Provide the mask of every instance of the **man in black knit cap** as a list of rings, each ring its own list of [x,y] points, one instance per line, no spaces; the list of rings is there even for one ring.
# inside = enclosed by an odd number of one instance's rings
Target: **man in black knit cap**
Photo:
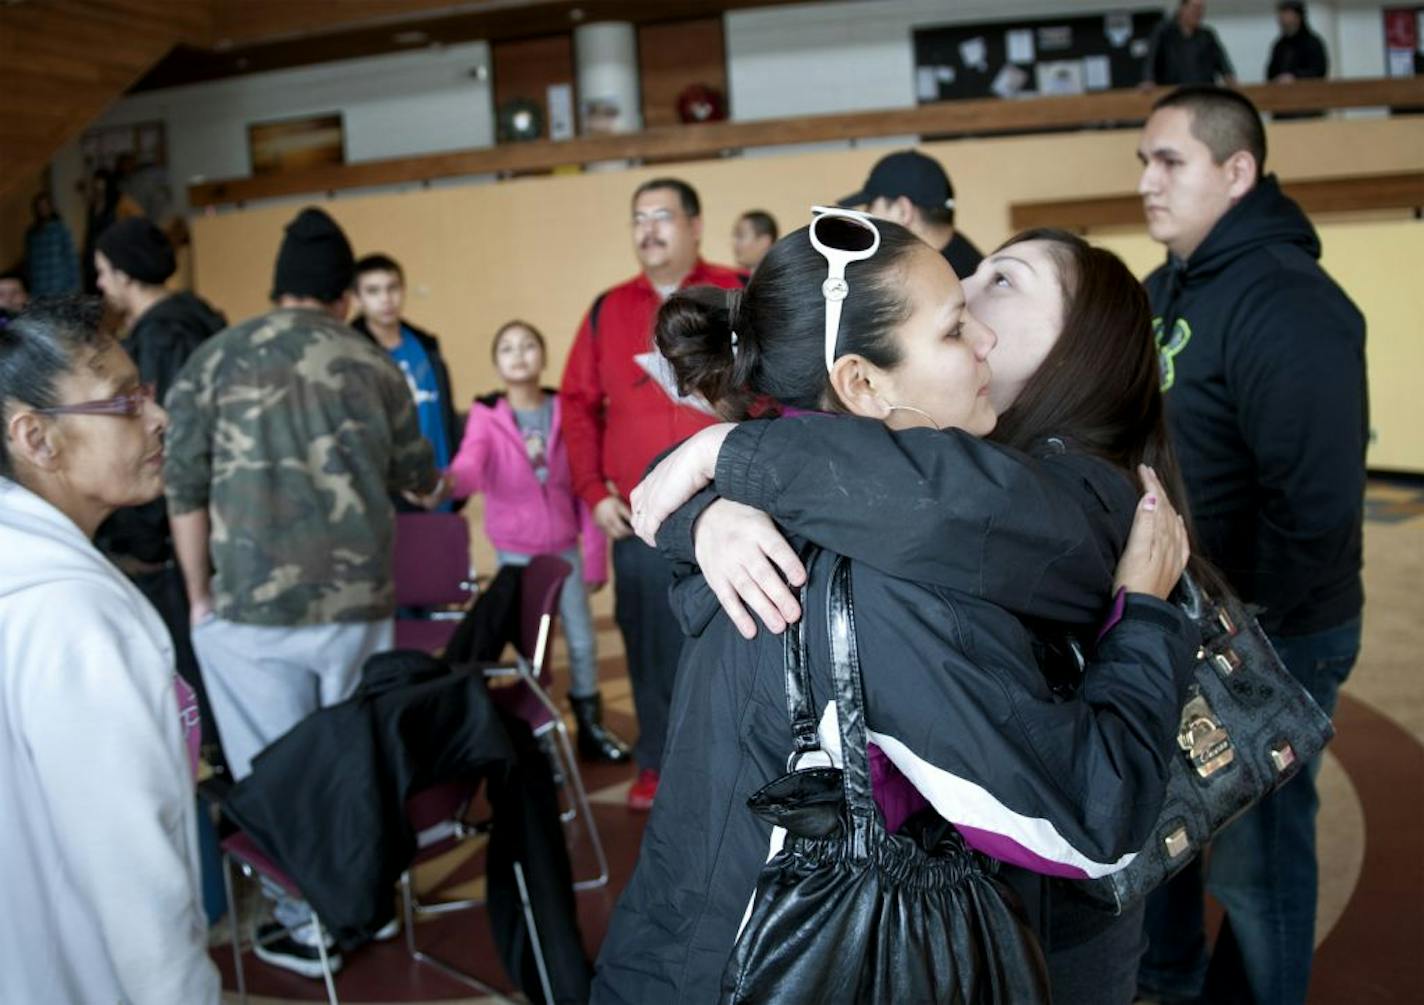
[[[180,369],[202,342],[226,326],[226,318],[193,293],[171,291],[164,285],[176,269],[174,250],[166,235],[147,218],[130,218],[113,225],[97,239],[95,256],[98,284],[107,304],[121,317],[125,335],[121,343],[137,365],[141,381],[154,387],[157,401],[163,402]],[[172,636],[178,672],[193,686],[199,697],[206,753],[210,763],[220,763],[212,715],[189,638],[187,597],[172,547],[165,501],[161,498],[146,504],[117,510],[99,529],[95,542],[148,598],[163,619]]]
[[[310,713],[353,695],[366,657],[393,646],[392,544],[395,520],[389,493],[402,492],[433,506],[444,494],[405,379],[385,351],[344,324],[355,265],[349,241],[323,210],[307,208],[287,226],[276,264],[272,294],[276,309],[214,335],[191,356],[167,398],[170,420],[164,469],[173,539],[187,588],[192,638],[234,780],[245,778],[257,753]],[[305,976],[320,978],[319,952],[309,912],[302,902],[280,897],[274,908],[275,922],[258,928],[257,957]]]

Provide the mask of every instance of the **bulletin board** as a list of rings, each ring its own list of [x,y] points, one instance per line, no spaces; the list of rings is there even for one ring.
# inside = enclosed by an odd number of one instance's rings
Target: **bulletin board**
[[[913,33],[917,97],[920,104],[954,99],[1078,94],[1138,85],[1151,33],[1164,16],[1160,7],[1083,16],[960,24],[915,29]]]

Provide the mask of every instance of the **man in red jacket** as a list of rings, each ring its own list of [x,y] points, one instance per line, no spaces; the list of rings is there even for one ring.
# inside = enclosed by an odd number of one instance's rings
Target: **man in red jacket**
[[[698,194],[682,180],[658,177],[639,186],[632,199],[632,243],[642,269],[637,276],[598,295],[583,321],[567,361],[560,394],[564,405],[564,432],[576,492],[588,503],[599,526],[613,541],[616,618],[623,636],[640,734],[633,753],[641,771],[629,794],[628,806],[636,810],[650,809],[657,786],[675,674],[683,639],[667,598],[671,572],[663,558],[632,534],[628,498],[654,456],[716,420],[698,404],[678,399],[669,367],[653,344],[653,325],[662,302],[679,288],[701,284],[738,289],[744,280],[734,270],[702,262],[699,252],[702,224]]]

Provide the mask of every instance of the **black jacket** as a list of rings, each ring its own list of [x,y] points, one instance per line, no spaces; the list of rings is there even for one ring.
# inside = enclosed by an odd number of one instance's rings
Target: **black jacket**
[[[1328,56],[1322,40],[1304,21],[1295,35],[1280,35],[1273,45],[1266,70],[1266,78],[1269,82],[1279,75],[1288,73],[1299,79],[1322,78],[1328,74]]]
[[[1320,242],[1310,222],[1270,175],[1222,217],[1186,263],[1170,259],[1145,281],[1158,328],[1169,424],[1187,484],[1196,529],[1205,556],[1223,571],[1241,598],[1264,608],[1259,621],[1269,633],[1288,636],[1312,633],[1344,624],[1362,611],[1362,518],[1368,424],[1364,318],[1350,299],[1319,266]]]
[[[1052,440],[1036,459],[960,432],[918,428],[896,433],[878,421],[844,416],[810,416],[744,423],[730,434],[719,457],[715,484],[669,518],[658,533],[659,546],[672,561],[693,562],[692,529],[703,508],[719,495],[766,511],[787,530],[819,545],[908,580],[962,591],[1030,619],[1093,629],[1108,607],[1116,562],[1126,541],[1137,502],[1136,489],[1122,472],[1093,457],[1060,450]]]
[[[313,713],[255,757],[252,774],[219,796],[219,802],[268,856],[288,873],[344,949],[355,948],[392,917],[392,886],[416,852],[416,837],[405,810],[408,796],[439,781],[482,778],[494,817],[487,861],[489,907],[497,949],[509,973],[534,1001],[541,1000],[512,864],[522,862],[556,1002],[586,1001],[590,970],[582,946],[556,791],[547,759],[525,724],[495,710],[478,669],[456,670],[422,652],[398,651],[371,656],[363,669],[362,683],[353,698]]]
[[[1126,865],[1155,822],[1195,645],[1190,627],[1174,608],[1149,598],[1129,597],[1124,619],[1105,636],[1088,666],[1081,701],[1057,701],[1034,660],[1032,636],[998,600],[1037,615],[1097,615],[1110,592],[1112,569],[1137,497],[1128,480],[1104,463],[1072,454],[1039,463],[961,434],[919,430],[896,434],[865,420],[812,417],[745,424],[728,437],[719,459],[716,488],[722,495],[763,508],[820,543],[836,535],[854,558],[853,588],[870,736],[930,801],[983,851],[1057,875],[1100,875]],[[679,668],[660,788],[632,881],[619,902],[599,959],[594,1002],[712,1002],[772,836],[771,828],[745,808],[748,795],[784,771],[792,744],[787,718],[781,638],[762,631],[752,642],[741,639],[700,577],[690,575],[674,585],[674,609],[691,639]],[[824,622],[826,561],[814,571],[807,624],[817,708],[830,701]],[[687,558],[686,525],[669,529],[669,551]],[[832,720],[822,718],[822,743],[839,751]]]
[[[155,384],[157,400],[163,402],[177,375],[193,352],[209,337],[226,327],[226,318],[200,298],[190,292],[179,292],[160,301],[139,317],[122,344],[137,366],[141,381]],[[165,500],[161,497],[149,503],[116,511],[99,529],[96,541],[105,553],[128,556],[150,563],[166,563],[172,556]]]
[[[392,887],[415,853],[417,839],[404,809],[409,795],[440,781],[479,777],[507,770],[513,758],[511,743],[478,671],[451,671],[447,665],[422,654],[395,652],[370,658],[354,697],[314,712],[256,756],[251,774],[231,787],[221,805],[294,880],[343,948],[357,946],[392,917]]]
[[[1170,14],[1154,30],[1149,40],[1149,50],[1143,65],[1143,81],[1160,85],[1174,85],[1217,82],[1218,78],[1235,77],[1235,71],[1214,30],[1202,23],[1190,36],[1183,33],[1176,17]]]
[[[440,397],[441,412],[451,455],[459,448],[463,431],[456,408],[449,374],[436,336],[413,325],[402,318],[401,324],[410,330],[425,352],[434,372]],[[351,322],[354,329],[375,342],[367,321],[362,315]]]

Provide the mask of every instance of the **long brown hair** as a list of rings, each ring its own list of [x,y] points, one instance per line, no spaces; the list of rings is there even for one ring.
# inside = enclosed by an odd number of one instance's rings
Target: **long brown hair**
[[[1049,438],[1059,438],[1072,449],[1094,454],[1123,469],[1137,482],[1136,465],[1152,466],[1191,532],[1189,504],[1179,465],[1167,428],[1152,313],[1145,289],[1118,256],[1071,233],[1048,227],[1019,232],[997,250],[1028,241],[1045,241],[1056,264],[1064,298],[1064,319],[1061,334],[1041,365],[1027,381],[1011,407],[1001,414],[990,439],[1027,452],[1037,452]],[[1192,572],[1208,589],[1220,581],[1198,558],[1194,538]]]
[[[1012,406],[1000,416],[993,439],[1026,451],[1047,436],[1071,438],[1078,449],[1094,453],[1128,470],[1160,453],[1156,443],[1166,439],[1160,381],[1150,305],[1143,287],[1117,256],[1070,233],[1051,229],[1034,229],[1015,235],[998,250],[1029,241],[1046,242],[1057,269],[1064,300],[1062,332],[1038,369],[1028,379]]]

